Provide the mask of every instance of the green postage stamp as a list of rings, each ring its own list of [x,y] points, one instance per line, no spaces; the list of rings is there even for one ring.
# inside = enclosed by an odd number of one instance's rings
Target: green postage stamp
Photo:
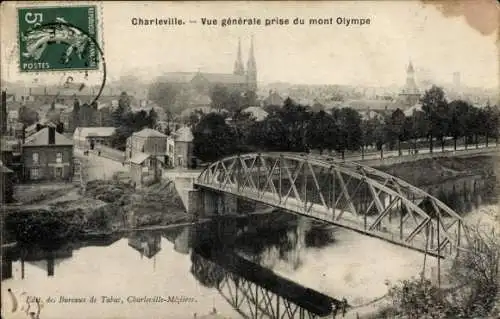
[[[97,70],[99,65],[100,48],[98,42],[97,6],[40,7],[18,8],[18,36],[20,72],[28,72],[87,70]]]

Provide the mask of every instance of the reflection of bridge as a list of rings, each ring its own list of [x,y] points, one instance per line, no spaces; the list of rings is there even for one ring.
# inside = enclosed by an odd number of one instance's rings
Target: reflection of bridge
[[[196,189],[189,194],[189,209],[200,214],[226,213],[230,211],[237,211],[240,199],[256,201],[312,218],[321,220],[399,245],[436,256],[446,256],[466,248],[470,240],[470,229],[459,215],[436,198],[398,178],[366,166],[356,163],[342,162],[329,157],[311,156],[295,153],[254,153],[229,157],[213,163],[202,172],[194,184]]]
[[[343,311],[342,307],[348,305],[316,291],[309,289],[277,275],[267,269],[263,268],[244,259],[231,252],[223,251],[214,251],[208,252],[196,248],[192,256],[192,272],[206,285],[215,287],[226,301],[244,318],[298,318],[302,319],[311,318],[335,318],[335,313],[339,314]]]

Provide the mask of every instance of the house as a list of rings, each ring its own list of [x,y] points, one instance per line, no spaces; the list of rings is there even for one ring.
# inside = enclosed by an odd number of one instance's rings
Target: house
[[[61,134],[57,133],[54,127],[49,126],[41,130],[27,138],[22,146],[21,162],[23,166],[23,180],[28,181],[50,180],[65,181],[71,180],[73,173],[73,141],[69,139]]]
[[[155,130],[148,128],[146,128],[138,132],[133,133],[127,140],[126,145],[126,160],[129,160],[135,157],[136,154],[143,153],[152,155],[158,159],[162,162],[165,162],[165,157],[167,154],[167,135]]]
[[[74,146],[80,149],[86,150],[90,149],[94,149],[97,145],[101,145],[110,146],[112,137],[116,130],[116,127],[77,127],[73,134],[73,138]]]
[[[169,161],[169,165],[174,167],[187,168],[192,168],[195,164],[195,159],[193,155],[193,141],[194,137],[190,128],[186,126],[179,129],[169,137],[167,142],[168,148],[167,153]]]
[[[161,175],[160,162],[157,157],[150,154],[139,152],[134,155],[129,161],[130,166],[130,175],[131,179],[134,183],[135,187],[142,187],[145,182],[156,182],[161,179]]]

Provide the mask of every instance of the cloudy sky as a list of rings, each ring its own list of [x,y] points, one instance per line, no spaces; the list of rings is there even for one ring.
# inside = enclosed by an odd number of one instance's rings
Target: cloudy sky
[[[254,35],[259,82],[281,81],[294,83],[386,85],[401,84],[405,79],[406,66],[411,58],[421,80],[428,79],[439,82],[451,82],[453,72],[460,72],[462,83],[469,86],[486,87],[498,87],[498,8],[493,0],[484,0],[485,6],[474,5],[471,12],[469,2],[450,8],[415,1],[303,2],[256,2],[252,3],[238,2],[211,3],[207,2],[162,3],[158,2],[144,3],[108,2],[101,4],[101,20],[104,38],[104,50],[109,78],[113,79],[125,74],[132,73],[148,79],[162,72],[177,71],[232,72],[238,39],[242,41],[243,58],[245,63],[248,55],[250,36]],[[17,68],[15,4],[5,2],[2,6],[2,70],[2,79],[12,81],[31,78],[19,74]],[[257,18],[264,19],[300,17],[307,23],[302,26],[203,26],[200,20],[204,17],[212,19],[235,18]],[[335,21],[337,17],[370,19],[370,24],[362,26],[328,25],[307,26],[309,18],[331,18]],[[198,21],[181,26],[133,26],[132,18],[153,19],[175,18]]]

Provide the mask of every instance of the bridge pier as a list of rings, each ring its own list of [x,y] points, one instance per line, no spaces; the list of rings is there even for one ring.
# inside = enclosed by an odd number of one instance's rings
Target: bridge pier
[[[227,215],[244,213],[252,210],[252,207],[245,201],[235,196],[230,194],[217,192],[204,189],[194,189],[189,191],[188,196],[188,213],[194,216],[203,218],[218,215]]]

